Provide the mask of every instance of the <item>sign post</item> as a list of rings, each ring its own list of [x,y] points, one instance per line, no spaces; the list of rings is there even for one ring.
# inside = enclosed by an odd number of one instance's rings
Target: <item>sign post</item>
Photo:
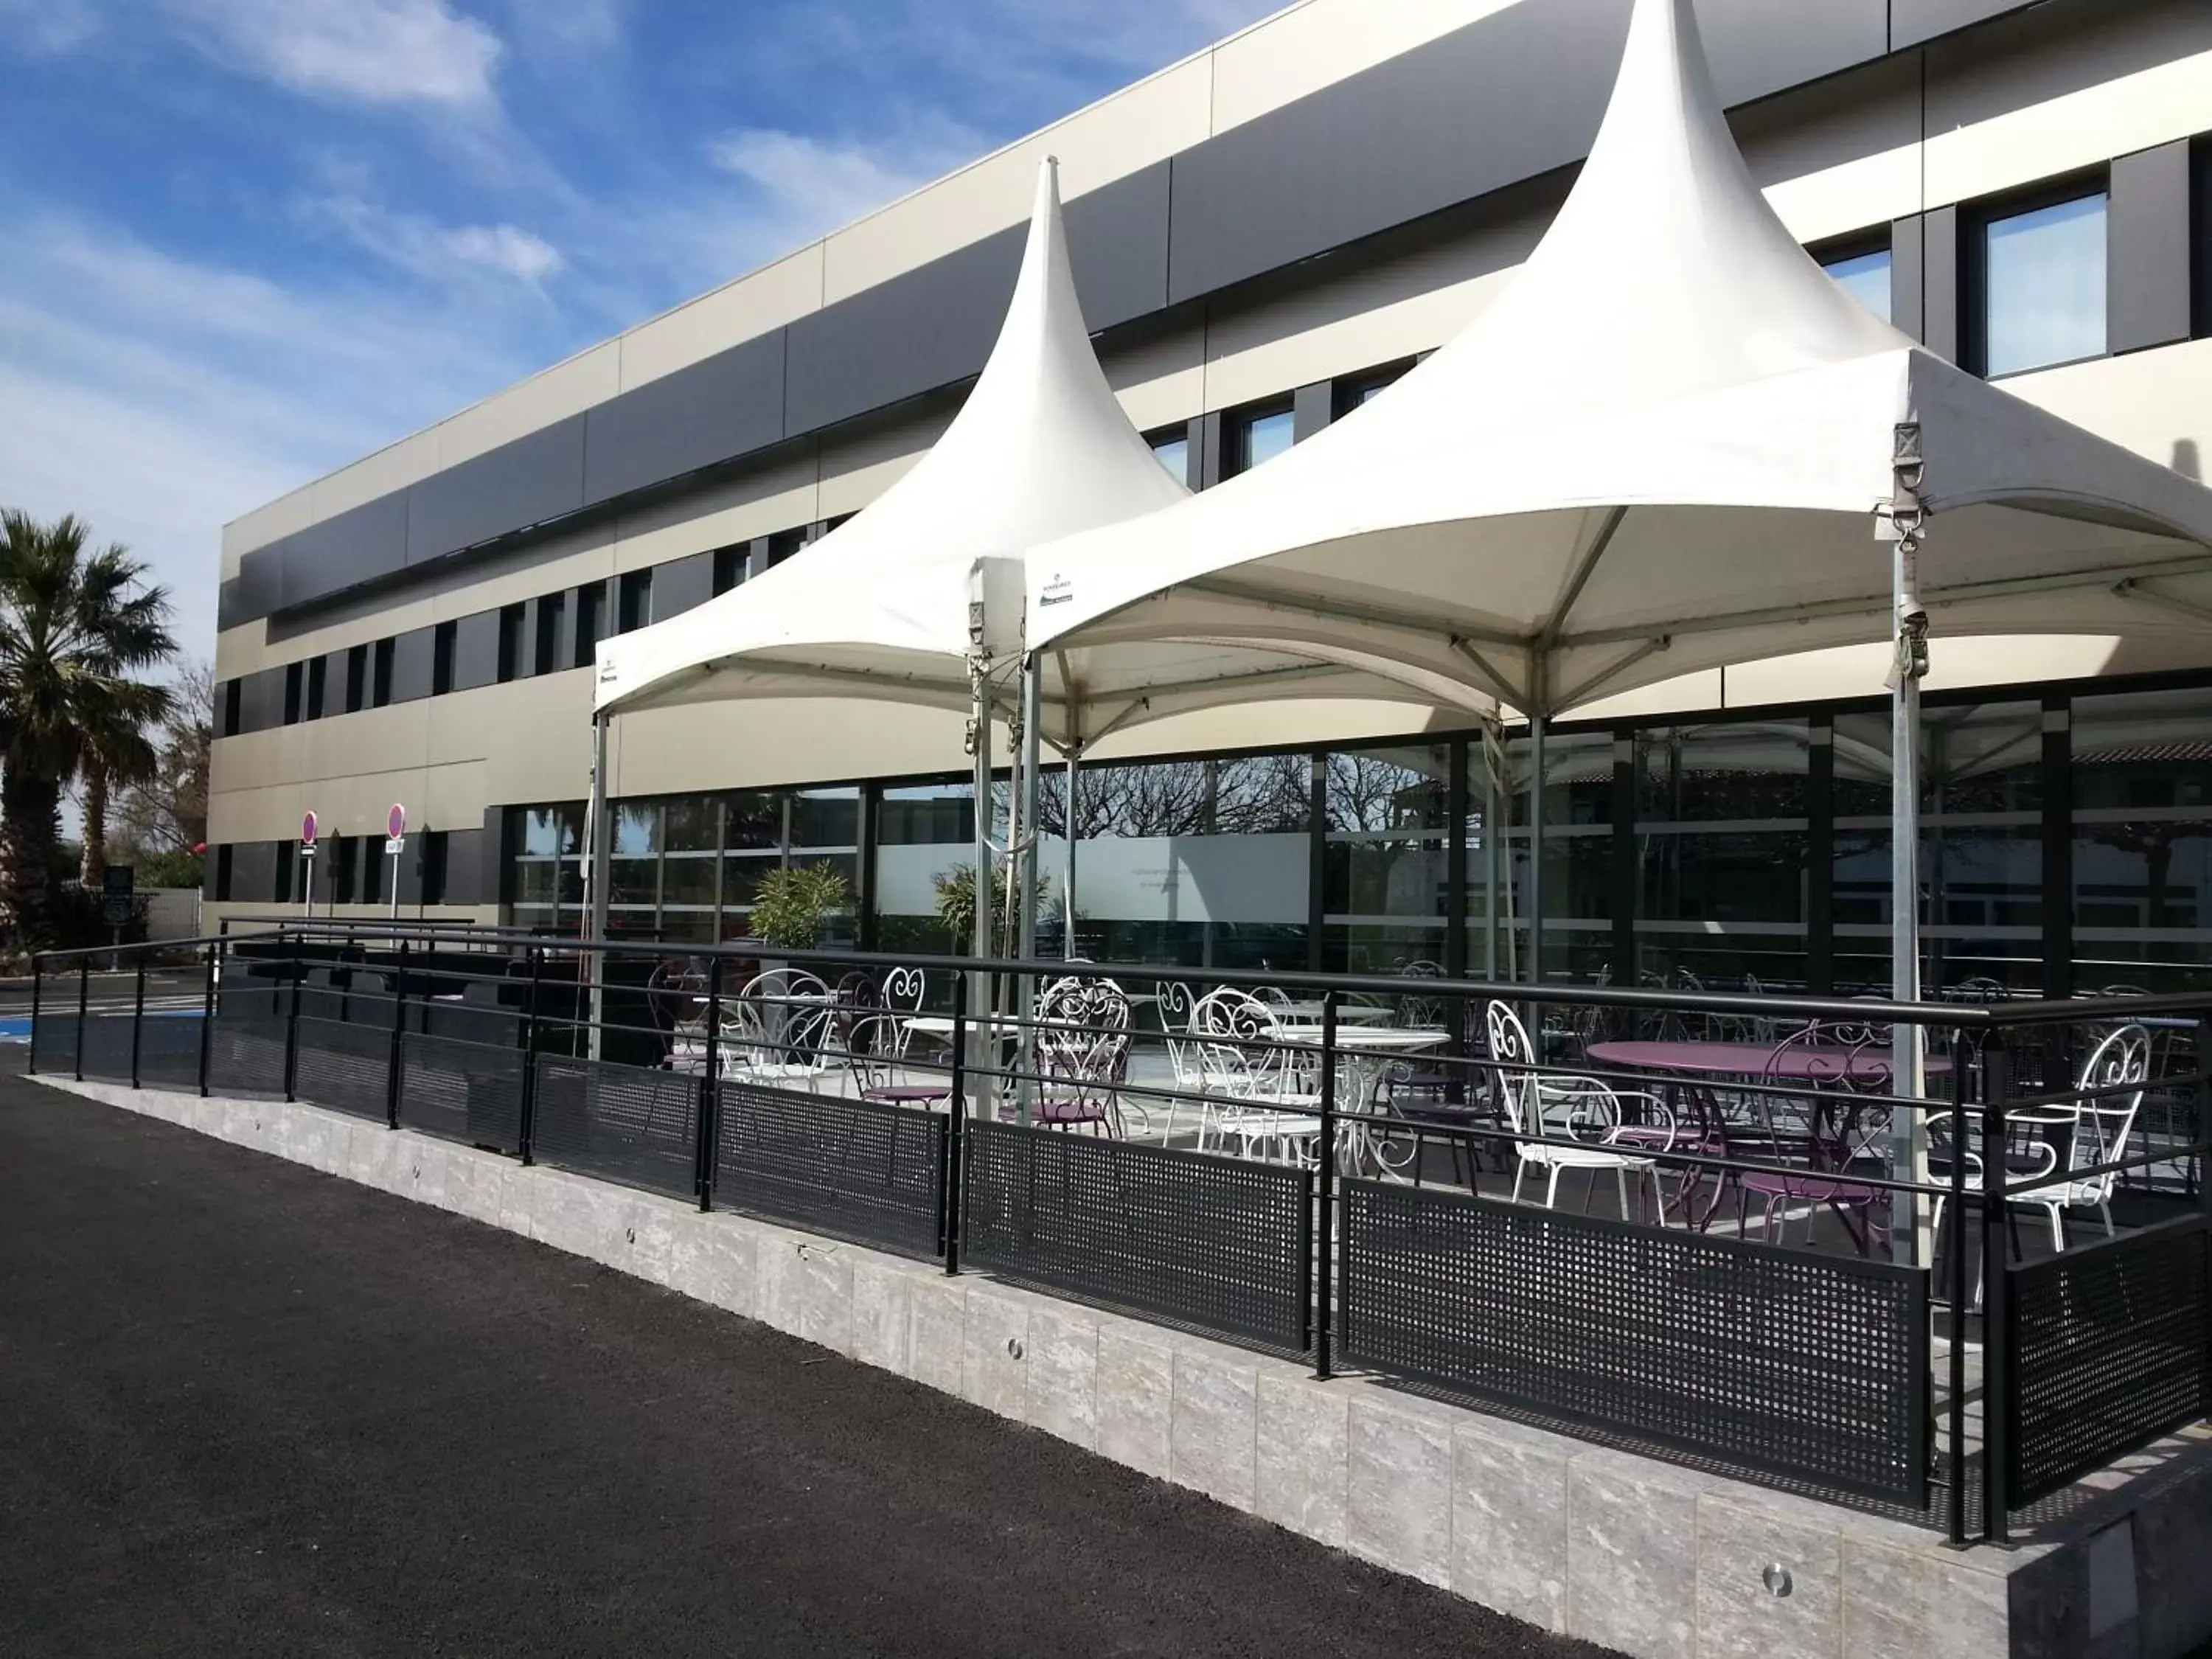
[[[400,908],[399,886],[400,860],[405,846],[406,812],[403,805],[396,803],[389,810],[386,824],[387,831],[385,850],[390,863],[389,871],[392,919],[395,921],[398,921]]]
[[[301,823],[300,847],[303,914],[312,919],[314,860],[316,855],[319,823],[316,813],[310,810],[304,812]]]
[[[103,876],[104,919],[113,933],[112,942],[118,953],[123,944],[125,932],[131,920],[134,909],[135,866],[109,865],[104,868]]]

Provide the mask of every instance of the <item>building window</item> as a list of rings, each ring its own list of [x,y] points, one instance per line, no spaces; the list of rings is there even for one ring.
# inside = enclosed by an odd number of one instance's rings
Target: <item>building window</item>
[[[304,692],[304,665],[295,662],[287,665],[284,672],[283,708],[283,724],[287,726],[297,724],[301,721]]]
[[[2191,152],[2193,181],[2191,210],[2194,293],[2194,334],[2198,337],[2212,337],[2212,136],[2197,139]]]
[[[457,649],[457,623],[449,621],[435,624],[433,632],[433,656],[431,694],[434,696],[447,695],[453,691],[455,682],[455,662]]]
[[[1370,401],[1394,385],[1415,366],[1415,359],[1407,359],[1397,363],[1335,381],[1332,392],[1333,418],[1340,419]]]
[[[427,907],[445,903],[447,882],[448,843],[447,832],[425,830],[421,835],[420,866],[421,871],[421,902]]]
[[[807,532],[803,528],[778,532],[769,538],[768,567],[772,568],[787,561],[807,544]]]
[[[1893,319],[1893,253],[1888,245],[1870,247],[1863,243],[1820,251],[1815,254],[1823,268],[1838,284],[1875,316],[1886,322]]]
[[[347,655],[344,711],[349,714],[362,711],[367,705],[368,647],[356,646],[349,649]]]
[[[372,674],[372,706],[379,708],[389,705],[392,698],[396,640],[388,638],[379,641],[374,647]]]
[[[572,927],[581,919],[584,878],[581,844],[584,808],[580,802],[508,809],[503,843],[508,850],[502,894],[517,927],[538,930]]]
[[[499,613],[496,681],[501,684],[510,683],[520,675],[522,664],[526,621],[526,607],[519,604],[503,607]]]
[[[1231,417],[1228,424],[1224,475],[1247,472],[1289,449],[1295,438],[1294,411],[1286,405],[1277,408],[1246,412]]]
[[[355,836],[331,837],[328,849],[331,860],[329,887],[331,901],[333,904],[349,904],[355,902],[355,890],[360,843]]]
[[[535,645],[534,673],[542,676],[560,671],[559,648],[564,618],[566,594],[555,592],[538,599]]]
[[[241,724],[242,702],[242,681],[234,678],[224,684],[222,690],[222,705],[221,737],[231,737],[239,734]]]
[[[273,902],[278,904],[289,904],[294,899],[293,874],[295,860],[302,866],[306,873],[302,882],[301,897],[312,898],[312,867],[314,861],[312,858],[298,859],[296,844],[290,842],[276,842],[272,891]]]
[[[715,549],[712,556],[712,592],[718,597],[740,585],[746,577],[750,543],[738,543]]]
[[[2001,376],[2102,356],[2107,349],[2107,192],[2101,187],[2057,201],[1982,217],[1968,243],[1973,366],[1989,377]]]
[[[228,843],[216,848],[214,866],[215,878],[213,896],[217,902],[228,902],[231,899],[234,876],[234,848]]]
[[[580,668],[591,667],[595,660],[596,647],[603,631],[605,591],[604,583],[592,583],[575,589],[577,606],[575,640],[572,666]]]
[[[617,634],[625,634],[647,626],[651,620],[651,603],[653,573],[649,568],[626,573],[619,578],[617,628]]]
[[[359,902],[373,905],[380,902],[381,878],[389,860],[385,853],[382,838],[375,836],[362,836],[359,842],[361,873]]]
[[[1146,441],[1164,470],[1179,483],[1188,484],[1188,429],[1187,425],[1180,425],[1149,434]]]
[[[306,720],[313,720],[322,718],[325,712],[327,668],[327,658],[319,656],[309,662],[307,668]]]

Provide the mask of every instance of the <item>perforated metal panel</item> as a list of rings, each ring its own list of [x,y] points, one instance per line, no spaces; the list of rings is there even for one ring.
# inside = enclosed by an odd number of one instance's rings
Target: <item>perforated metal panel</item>
[[[2212,1358],[2212,1316],[2208,1316],[2208,1269],[2212,1267],[2212,1239],[2201,1218],[2193,1217],[2008,1269],[2010,1363],[2007,1370],[2009,1498],[2015,1507],[2033,1503],[2117,1458],[2212,1412],[2206,1369]]]
[[[131,1050],[134,1018],[130,1011],[118,1013],[91,1013],[86,1018],[82,1056],[82,1072],[85,1078],[128,1083],[131,1075]]]
[[[50,1006],[42,1006],[33,1023],[32,1036],[32,1064],[33,1071],[59,1077],[74,1073],[77,1022],[74,1000],[74,988],[70,988],[70,1001],[65,1012]],[[46,994],[50,1000],[58,994],[61,987],[49,984]]]
[[[147,1016],[140,1036],[139,1080],[143,1087],[171,1090],[190,1090],[197,1087],[203,1024],[198,1015],[179,1016],[165,1014]]]
[[[390,1027],[302,1016],[298,1019],[294,1075],[294,1098],[380,1122],[386,1121],[389,1109],[389,1069],[392,1041]]]
[[[719,1090],[714,1194],[716,1204],[913,1254],[933,1256],[940,1250],[943,1120],[929,1113],[846,1098],[725,1082]]]
[[[520,1050],[410,1030],[403,1037],[399,1121],[403,1126],[466,1145],[509,1152],[519,1152],[524,1070]]]
[[[1311,1173],[1300,1169],[1018,1126],[980,1122],[969,1128],[963,1147],[963,1261],[1042,1285],[1284,1350],[1302,1352],[1309,1339]]]
[[[665,1070],[634,1067],[568,1056],[539,1055],[532,1153],[538,1160],[629,1185],[686,1198],[696,1194],[696,1119],[700,1079]]]
[[[217,1017],[210,1036],[209,1090],[215,1095],[281,1095],[284,1090],[285,1054],[285,1024],[281,1018],[258,1018],[225,1013]]]
[[[1826,1256],[1451,1194],[1353,1180],[1344,1183],[1340,1326],[1344,1354],[1358,1363],[1645,1444],[1843,1493],[1921,1506],[1926,1487],[1928,1311],[1925,1274],[1885,1262]]]

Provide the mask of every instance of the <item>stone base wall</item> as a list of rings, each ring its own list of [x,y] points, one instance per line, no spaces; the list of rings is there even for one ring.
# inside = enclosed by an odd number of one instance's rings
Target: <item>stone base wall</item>
[[[510,1231],[909,1378],[1140,1471],[1536,1625],[1648,1659],[2183,1659],[2212,1632],[2212,1434],[2193,1430],[2106,1472],[2105,1493],[2014,1548],[1954,1552],[1921,1529],[1589,1444],[1352,1377],[1318,1382],[1301,1366],[1044,1296],[724,1212],[704,1215],[682,1203],[296,1104],[216,1099],[59,1081],[52,1085]]]

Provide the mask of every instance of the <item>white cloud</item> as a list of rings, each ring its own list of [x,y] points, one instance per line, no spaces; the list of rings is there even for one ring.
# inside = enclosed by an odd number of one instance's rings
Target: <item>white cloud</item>
[[[503,47],[498,35],[477,19],[457,13],[443,0],[166,0],[171,13],[197,46],[234,69],[261,76],[304,95],[335,101],[382,106],[422,105],[460,109],[488,109],[496,102],[492,78]]]
[[[858,219],[985,152],[990,147],[983,138],[949,121],[933,121],[893,137],[866,143],[834,142],[777,130],[745,128],[724,134],[708,144],[708,159],[719,169],[745,181],[775,233],[789,238],[779,253]]]
[[[103,21],[94,0],[0,0],[0,41],[26,48],[33,54],[59,54],[75,51],[90,42],[101,30]]]
[[[359,192],[341,192],[308,204],[309,218],[334,224],[356,246],[393,265],[426,281],[448,287],[490,276],[537,287],[562,270],[566,263],[559,249],[538,234],[508,223],[454,227],[441,225],[424,216],[386,209]]]

